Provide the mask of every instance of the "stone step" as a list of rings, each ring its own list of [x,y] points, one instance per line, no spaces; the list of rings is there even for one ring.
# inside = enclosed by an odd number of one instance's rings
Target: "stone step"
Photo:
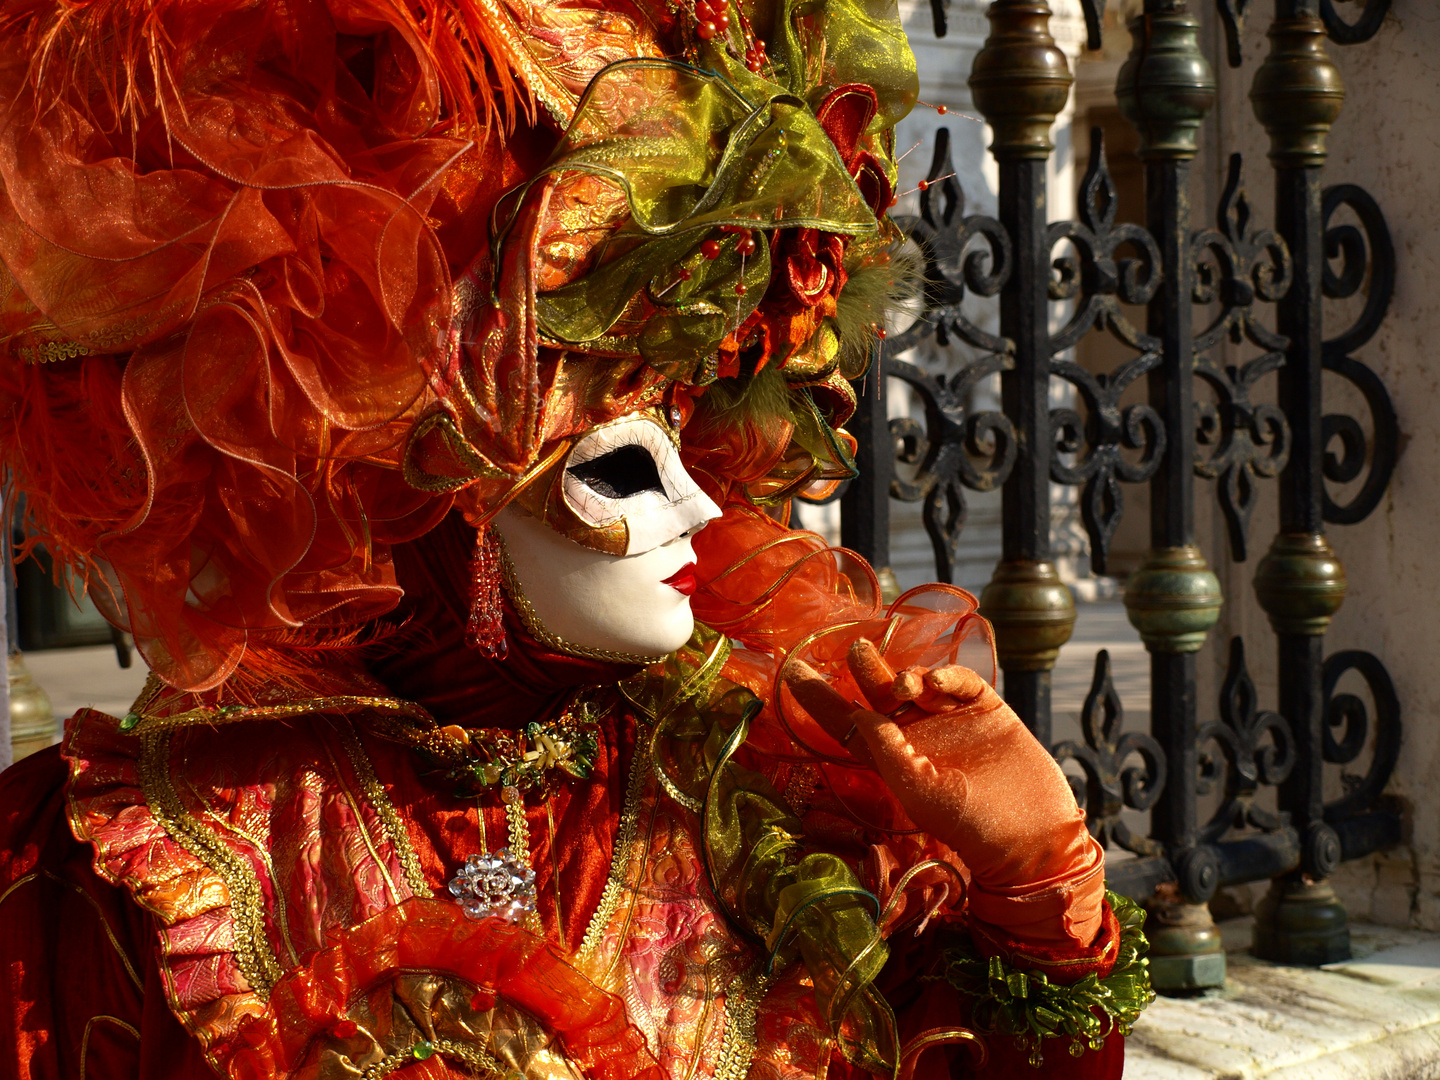
[[[1188,998],[1159,998],[1142,1016],[1126,1046],[1125,1080],[1432,1080],[1440,1075],[1440,934],[1357,923],[1351,923],[1353,959],[1319,968],[1286,967],[1249,956],[1250,917],[1220,923],[1227,950],[1227,982],[1223,989]]]

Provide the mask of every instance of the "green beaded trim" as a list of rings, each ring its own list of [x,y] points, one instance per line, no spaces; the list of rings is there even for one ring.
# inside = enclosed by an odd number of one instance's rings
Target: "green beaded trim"
[[[981,957],[968,937],[944,951],[945,973],[932,979],[942,979],[972,1000],[971,1023],[977,1031],[1014,1036],[1021,1048],[1028,1051],[1031,1066],[1042,1065],[1042,1039],[1069,1037],[1069,1052],[1078,1058],[1086,1049],[1099,1050],[1112,1030],[1126,1036],[1144,1008],[1154,999],[1145,954],[1149,947],[1142,930],[1145,913],[1135,902],[1107,890],[1107,898],[1121,929],[1117,960],[1111,973],[1103,979],[1093,972],[1073,984],[1056,985],[1045,974],[1011,969],[998,957]]]
[[[562,776],[587,779],[593,770],[598,744],[598,725],[592,721],[576,723],[569,713],[557,720],[543,723],[531,722],[518,732],[498,729],[466,730],[463,743],[452,738],[453,746],[440,745],[450,734],[443,729],[429,734],[429,741],[419,749],[431,770],[454,786],[457,797],[472,797],[494,787],[515,788],[521,791],[538,790],[542,799],[550,797]]]

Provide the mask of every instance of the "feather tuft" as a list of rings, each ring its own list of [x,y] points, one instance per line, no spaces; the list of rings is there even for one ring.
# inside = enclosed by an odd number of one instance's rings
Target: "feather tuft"
[[[407,46],[420,66],[415,82],[431,82],[441,97],[431,130],[484,143],[494,134],[503,141],[519,120],[534,122],[535,100],[516,73],[501,35],[476,0],[414,0],[409,4],[388,0],[366,4],[333,0],[321,15],[300,15],[292,5],[258,0],[60,0],[20,0],[0,9],[0,37],[18,42],[29,59],[25,82],[37,101],[52,109],[66,101],[88,101],[91,121],[103,132],[132,130],[154,115],[167,122],[175,108],[183,108],[189,68],[201,54],[222,65],[245,77],[255,66],[291,67],[272,63],[280,52],[304,53],[306,44],[342,36],[372,36],[376,49]],[[218,26],[226,27],[225,56],[212,56],[209,41]]]

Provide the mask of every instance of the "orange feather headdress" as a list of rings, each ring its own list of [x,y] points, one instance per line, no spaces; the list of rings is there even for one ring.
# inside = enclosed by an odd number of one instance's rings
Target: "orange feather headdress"
[[[253,634],[344,634],[389,611],[399,599],[389,548],[429,531],[458,501],[479,521],[559,445],[602,420],[657,403],[687,418],[707,383],[779,368],[827,433],[850,409],[856,333],[844,330],[842,287],[858,265],[882,258],[892,178],[890,128],[915,100],[914,68],[897,21],[853,0],[674,7],[649,0],[299,0],[28,0],[0,7],[0,408],[6,419],[0,450],[25,503],[31,535],[78,575],[163,680],[192,690],[215,687],[235,671]],[[768,457],[778,464],[795,427],[781,425]]]

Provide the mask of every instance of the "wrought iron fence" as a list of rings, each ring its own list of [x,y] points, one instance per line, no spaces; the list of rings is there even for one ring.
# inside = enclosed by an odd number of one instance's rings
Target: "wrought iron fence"
[[[991,126],[999,180],[997,216],[967,216],[942,128],[917,217],[901,220],[927,262],[925,308],[913,327],[886,340],[854,422],[863,473],[842,497],[842,542],[887,567],[890,498],[921,502],[940,580],[950,580],[968,492],[1003,488],[1003,554],[981,601],[996,630],[1006,698],[1040,740],[1051,744],[1051,673],[1077,615],[1051,558],[1051,483],[1077,486],[1094,569],[1103,572],[1129,483],[1150,485],[1150,548],[1126,585],[1125,606],[1151,657],[1150,732],[1128,731],[1103,652],[1082,715],[1083,739],[1052,747],[1084,775],[1073,781],[1094,835],[1136,857],[1113,864],[1111,887],[1152,903],[1155,981],[1170,989],[1223,981],[1223,952],[1204,905],[1221,886],[1274,879],[1257,912],[1254,951],[1269,958],[1311,964],[1348,956],[1346,913],[1325,881],[1339,863],[1399,842],[1400,814],[1382,797],[1400,742],[1400,704],[1381,660],[1358,649],[1325,655],[1325,632],[1345,593],[1344,569],[1324,536],[1326,525],[1358,523],[1376,508],[1393,472],[1399,432],[1384,384],[1355,355],[1382,324],[1394,285],[1395,256],[1381,209],[1355,184],[1321,185],[1328,131],[1339,115],[1344,92],[1325,45],[1367,42],[1385,18],[1389,0],[1367,0],[1354,22],[1341,19],[1329,0],[1275,0],[1269,54],[1255,72],[1250,99],[1269,137],[1275,191],[1272,229],[1256,223],[1235,154],[1213,227],[1189,206],[1189,180],[1201,124],[1215,101],[1215,79],[1198,43],[1199,20],[1183,0],[1145,0],[1115,92],[1122,112],[1140,133],[1146,225],[1121,223],[1098,129],[1074,221],[1048,221],[1046,188],[1051,126],[1066,102],[1072,75],[1049,33],[1045,0],[993,0],[989,36],[969,76],[975,104]],[[1251,511],[1270,490],[1278,500],[1280,526],[1252,579],[1277,639],[1279,692],[1275,710],[1261,708],[1239,637],[1229,643],[1229,670],[1216,703],[1197,700],[1196,655],[1219,618],[1221,587],[1195,543],[1196,478],[1213,482],[1234,562],[1248,559]],[[1129,358],[1098,375],[1068,358],[1089,333],[1111,333]],[[1365,398],[1370,424],[1323,410],[1323,371],[1347,380]],[[927,337],[971,346],[938,375],[899,358]],[[922,404],[924,420],[887,420],[882,398],[886,379],[903,380]],[[1240,66],[1239,37],[1249,0],[1216,0],[1231,66]],[[1368,744],[1371,762],[1338,799],[1324,799],[1324,769],[1358,761]],[[1327,334],[1322,301],[1365,294],[1355,324]],[[965,296],[999,297],[999,334],[977,327],[961,310]],[[975,383],[999,372],[1003,411],[971,411]],[[1084,0],[1091,48],[1099,47],[1105,0]],[[1150,836],[1137,835],[1121,818],[1124,810],[1150,810]],[[1352,671],[1368,684],[1370,704],[1337,686]],[[1051,404],[1055,381],[1069,384],[1074,407]],[[1143,378],[1149,399],[1122,403],[1126,388]],[[1220,352],[1228,339],[1249,357],[1227,365]],[[1348,501],[1337,501],[1326,482],[1355,491]],[[1202,818],[1205,797],[1218,793],[1219,808]],[[1125,314],[1137,305],[1147,311],[1143,327]],[[1274,304],[1274,331],[1257,314]],[[1360,224],[1336,223],[1343,206]],[[897,460],[915,473],[900,480]]]

